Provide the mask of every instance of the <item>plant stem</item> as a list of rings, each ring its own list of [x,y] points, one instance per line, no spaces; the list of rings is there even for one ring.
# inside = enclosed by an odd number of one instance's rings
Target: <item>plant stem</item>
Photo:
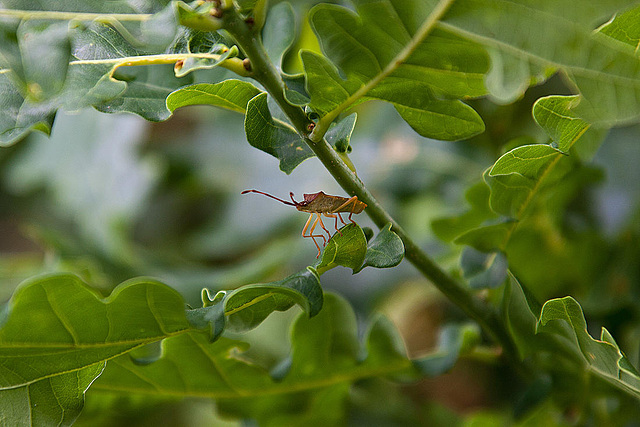
[[[30,19],[65,20],[92,21],[101,18],[105,18],[114,19],[120,21],[145,21],[151,18],[153,14],[119,13],[89,13],[73,12],[51,11],[25,10],[0,9],[0,16],[5,17],[13,17],[25,20]]]
[[[259,37],[252,32],[235,10],[228,10],[223,17],[224,27],[234,38],[251,62],[253,76],[268,92],[287,116],[298,132],[341,187],[350,195],[354,195],[368,205],[365,212],[379,228],[391,223],[392,229],[403,241],[405,249],[405,257],[449,299],[473,319],[497,342],[501,344],[505,355],[513,362],[517,361],[517,353],[512,340],[497,313],[488,305],[479,299],[440,268],[410,237],[379,203],[353,171],[349,168],[325,139],[314,141],[309,138],[313,123],[300,107],[289,104],[284,97],[284,84],[279,73],[269,59]]]

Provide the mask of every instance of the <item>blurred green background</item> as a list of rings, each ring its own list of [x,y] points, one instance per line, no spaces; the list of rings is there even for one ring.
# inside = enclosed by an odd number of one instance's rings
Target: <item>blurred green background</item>
[[[345,195],[316,159],[308,159],[289,176],[279,171],[276,159],[247,145],[241,115],[207,107],[183,108],[165,123],[150,123],[131,115],[109,115],[90,110],[58,114],[50,139],[35,133],[16,145],[0,150],[0,302],[6,301],[20,281],[37,274],[59,271],[73,272],[106,294],[121,281],[140,275],[153,276],[180,291],[189,305],[200,305],[200,289],[232,289],[241,285],[280,279],[315,262],[316,248],[310,240],[299,237],[307,215],[259,195],[239,195],[242,190],[253,188],[284,198],[320,191],[337,195]],[[640,125],[611,130],[591,162],[575,161],[566,190],[547,195],[514,234],[507,251],[510,269],[540,302],[570,294],[581,302],[594,337],[605,324],[633,362],[639,361],[640,338]],[[522,100],[503,106],[486,99],[471,102],[487,123],[487,132],[468,141],[449,143],[422,138],[409,128],[388,104],[369,103],[359,106],[351,157],[361,179],[395,218],[446,269],[459,276],[460,247],[437,240],[429,225],[435,219],[456,215],[468,208],[463,194],[502,153],[524,143],[547,143],[547,138],[530,117],[533,101],[547,94],[569,93],[558,76],[544,84],[530,89]],[[500,366],[463,359],[450,374],[409,386],[392,385],[382,381],[367,381],[352,392],[352,425],[394,425],[420,422],[435,425],[495,425],[517,384],[500,372]],[[340,267],[322,276],[323,287],[347,297],[363,323],[377,310],[387,314],[399,328],[412,356],[434,348],[440,324],[465,317],[405,261],[399,267],[387,270],[367,269],[355,276]],[[90,392],[79,424],[98,425],[93,415],[99,413],[104,425],[201,425],[220,422],[210,401],[146,401],[149,411],[140,411],[139,396],[96,398]],[[289,352],[287,332],[296,309],[287,312],[275,314],[256,330],[240,337],[252,343],[251,356],[273,366]],[[554,410],[545,406],[528,421],[534,424]],[[354,217],[361,226],[373,226],[365,215]],[[307,28],[300,43],[313,49]],[[216,69],[208,77],[223,78]],[[292,56],[289,67],[295,69],[297,60]]]

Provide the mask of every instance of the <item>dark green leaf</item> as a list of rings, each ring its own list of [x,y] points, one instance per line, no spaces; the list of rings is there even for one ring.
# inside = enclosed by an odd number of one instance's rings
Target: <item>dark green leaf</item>
[[[163,343],[164,355],[159,360],[148,365],[135,365],[127,355],[109,361],[105,372],[94,384],[90,392],[133,392],[163,396],[195,396],[217,398],[218,408],[224,413],[258,420],[263,424],[283,422],[286,426],[293,420],[330,420],[333,424],[344,419],[343,409],[325,415],[329,408],[344,408],[350,386],[359,379],[382,375],[410,377],[416,373],[406,355],[397,334],[389,322],[378,318],[367,334],[366,352],[362,350],[358,340],[355,314],[344,299],[327,293],[323,310],[312,319],[302,313],[293,326],[291,338],[292,348],[289,370],[279,381],[274,381],[265,370],[251,363],[247,356],[240,353],[247,349],[247,344],[223,338],[210,344],[202,333],[189,333],[166,339]]]
[[[314,155],[292,126],[274,118],[269,109],[266,92],[251,99],[247,106],[247,113],[245,119],[245,131],[248,142],[253,146],[279,159],[281,170],[289,174],[304,160]]]
[[[472,108],[460,101],[455,101],[431,99],[423,92],[418,98],[407,94],[401,97],[402,102],[393,102],[392,97],[385,97],[385,100],[391,101],[402,118],[419,134],[423,136],[441,140],[454,141],[469,138],[485,131],[484,123],[478,114]]]
[[[441,375],[452,368],[460,355],[472,350],[480,341],[480,330],[476,324],[465,324],[463,325],[448,325],[441,329],[438,339],[438,345],[435,352],[423,357],[413,360],[413,363],[420,372],[425,375],[431,377]]]
[[[269,9],[264,26],[262,30],[262,40],[267,53],[273,64],[280,70],[282,69],[282,62],[285,54],[290,48],[295,40],[296,27],[295,22],[295,17],[293,9],[289,3],[285,2],[274,5]]]
[[[226,325],[226,317],[224,312],[225,306],[224,301],[227,295],[227,291],[220,291],[216,293],[213,299],[209,299],[209,291],[206,289],[202,289],[203,307],[187,310],[186,316],[190,324],[197,329],[209,329],[210,337],[210,342],[217,340],[221,335]]]
[[[440,239],[447,241],[451,241],[462,234],[480,226],[484,222],[497,216],[490,208],[489,203],[490,192],[488,186],[483,180],[468,188],[465,194],[465,198],[470,206],[469,210],[457,216],[441,218],[434,220],[431,225],[434,232]]]
[[[510,52],[491,47],[488,47],[488,51],[491,61],[491,67],[485,79],[485,83],[491,99],[501,104],[509,104],[521,98],[526,90],[532,85],[541,83],[553,74],[554,69],[545,64],[540,64],[532,60],[523,59],[522,56],[515,55]]]
[[[323,302],[323,296],[318,274],[313,269],[309,268],[277,282],[244,286],[235,291],[229,293],[224,303],[224,313],[227,319],[227,327],[235,331],[245,331],[255,328],[274,311],[286,311],[296,303],[310,316],[315,316],[321,309]]]
[[[361,228],[355,224],[349,224],[336,232],[327,244],[322,254],[320,261],[314,266],[320,274],[327,270],[339,265],[352,269],[354,273],[358,271],[364,262],[367,249],[367,241]]]
[[[29,101],[17,88],[9,77],[9,72],[4,72],[0,71],[0,98],[4,106],[0,111],[0,146],[6,146],[16,142],[32,130],[38,130],[48,135],[50,133],[55,114],[57,108],[53,105],[49,104],[39,104]]]
[[[489,172],[488,177],[488,182],[491,188],[490,204],[493,211],[503,215],[515,218],[520,218],[529,204],[531,197],[539,190],[541,181],[547,176],[548,170],[554,166],[563,156],[562,152],[548,145],[540,144],[535,144],[518,147],[506,153],[498,159]],[[544,183],[549,185],[549,179]]]
[[[493,288],[501,286],[506,281],[508,263],[505,254],[500,252],[483,253],[471,248],[465,248],[462,253],[460,264],[463,271],[463,275],[468,281],[470,287],[474,289]]]
[[[325,135],[326,141],[334,147],[337,152],[342,153],[350,153],[352,150],[350,143],[351,136],[354,129],[357,118],[357,114],[354,113],[344,118],[331,127],[330,128]]]
[[[190,105],[210,105],[224,108],[241,113],[245,113],[249,101],[262,92],[250,83],[234,79],[230,79],[216,84],[201,83],[188,86],[179,89],[173,92],[167,97],[166,102],[167,107],[172,113],[178,108]]]
[[[185,318],[182,297],[171,288],[149,279],[135,279],[121,285],[114,290],[110,297],[103,299],[75,276],[62,274],[34,278],[20,285],[8,303],[0,331],[0,405],[2,413],[8,414],[14,404],[24,408],[32,398],[31,414],[34,419],[59,419],[68,425],[79,414],[83,400],[83,393],[104,367],[104,361],[140,346],[186,330],[189,326]],[[23,417],[31,412],[19,410]]]
[[[20,426],[42,426],[46,425],[69,426],[73,424],[83,408],[85,392],[103,370],[106,363],[102,362],[72,372],[62,373],[35,381],[19,387],[6,389],[0,389],[0,418],[3,425]]]
[[[64,83],[71,54],[71,46],[68,36],[68,23],[34,20],[30,20],[21,22],[17,34],[21,57],[22,66],[24,71],[24,87],[31,100],[38,102],[53,98],[61,91]],[[44,62],[42,58],[48,58]]]
[[[364,261],[360,268],[355,272],[357,272],[368,266],[379,268],[387,268],[394,267],[400,263],[404,256],[404,244],[397,234],[392,231],[390,223],[383,227],[373,240],[368,243],[367,250]]]
[[[554,67],[562,69],[577,87],[580,93],[580,102],[575,108],[576,113],[590,122],[607,125],[637,120],[640,115],[640,77],[640,68],[632,48],[616,42],[603,35],[593,31],[595,25],[608,19],[619,9],[628,6],[629,2],[622,0],[594,2],[588,0],[568,1],[509,2],[501,0],[465,0],[454,2],[440,25],[444,29],[464,36],[511,57],[510,62],[524,61],[523,68],[533,63],[532,74],[537,75],[540,69]],[[530,37],[535,33],[540,37]]]
[[[13,11],[26,19],[19,27],[16,21],[3,21],[0,38],[3,59],[0,63],[0,99],[4,107],[0,116],[0,144],[9,145],[33,129],[49,132],[55,112],[59,109],[76,111],[92,105],[102,112],[131,112],[153,121],[165,120],[170,114],[166,107],[166,97],[178,87],[191,83],[191,79],[176,79],[194,70],[219,66],[230,67],[242,76],[246,74],[240,59],[236,58],[237,48],[227,49],[221,35],[184,29],[178,32],[172,4],[162,3],[128,5],[124,2],[109,2],[109,5],[90,3],[67,8],[52,2],[39,2],[35,8],[44,11],[39,16],[45,16],[49,10],[74,11],[61,17],[73,22],[55,22],[29,19],[30,11]],[[110,11],[127,11],[126,15],[109,15]],[[152,16],[139,11],[158,12]],[[81,12],[95,12],[87,16]]]
[[[426,19],[432,6],[410,1],[394,2],[390,1],[376,2],[358,1],[356,5],[357,14],[343,7],[331,5],[318,5],[310,13],[310,19],[325,54],[333,62],[309,52],[303,52],[301,56],[307,77],[307,88],[311,97],[311,108],[322,115],[334,110],[342,110],[360,99],[373,98],[385,100],[394,104],[402,116],[420,135],[454,141],[474,135],[485,129],[482,120],[472,109],[450,98],[474,97],[484,94],[483,76],[489,67],[485,52],[476,45],[465,41],[445,31],[435,30],[426,37],[417,30],[423,22],[415,20]],[[403,62],[395,58],[415,43],[415,48]],[[346,79],[341,77],[340,72],[344,73]]]
[[[52,100],[62,88],[67,71],[70,53],[70,45],[67,35],[67,24],[53,23],[42,21],[26,21],[19,25],[20,20],[2,19],[0,23],[0,105],[0,146],[12,144],[31,130],[37,130],[49,134],[55,113],[56,107]],[[48,61],[42,61],[42,57],[47,57]]]
[[[515,222],[507,219],[491,224],[472,229],[462,234],[453,241],[457,244],[461,244],[468,245],[482,252],[490,252],[498,249],[503,250],[513,228]]]
[[[216,7],[216,4],[212,2],[194,2],[195,8],[194,8],[182,1],[176,2],[178,19],[181,25],[201,31],[213,32],[222,28],[222,19],[216,17],[211,14]]]
[[[293,105],[303,106],[309,103],[310,99],[305,87],[306,81],[304,74],[282,74],[282,78],[285,85],[284,94],[286,101]]]
[[[586,323],[582,309],[576,300],[571,297],[548,300],[544,305],[536,329],[536,333],[547,333],[562,337],[566,344],[580,351],[584,362],[591,372],[640,399],[640,376],[637,371],[622,352],[606,329],[602,329],[601,339],[597,340],[591,337],[588,332]]]
[[[29,280],[21,285],[9,302],[9,315],[0,332],[0,357],[2,361],[0,388],[21,386],[40,379],[90,366],[139,346],[187,329],[189,325],[185,318],[182,299],[178,293],[165,285],[150,279],[135,279],[119,285],[107,299],[100,299],[95,292],[74,275],[57,274]]]
[[[504,288],[501,308],[505,324],[515,344],[521,359],[524,359],[542,348],[541,342],[544,337],[535,334],[535,330],[541,307],[536,302],[525,290],[513,275],[509,274],[509,279]]]
[[[356,317],[345,300],[327,293],[323,309],[317,317],[300,316],[292,328],[292,354],[288,373],[275,387],[283,391],[278,395],[274,395],[264,388],[264,395],[219,402],[225,412],[256,419],[263,424],[278,423],[290,424],[294,420],[312,421],[316,420],[336,422],[343,419],[344,404],[350,384],[358,377],[364,378],[367,372],[377,371],[379,375],[408,376],[415,375],[414,369],[404,355],[404,350],[395,331],[387,321],[377,320],[367,334],[366,352],[362,352],[358,343]],[[330,407],[341,412],[326,414]],[[330,403],[328,408],[320,403],[328,399]],[[366,354],[364,361],[359,355]],[[302,416],[299,410],[305,408]],[[289,390],[297,392],[285,394]],[[279,415],[274,419],[274,412]]]

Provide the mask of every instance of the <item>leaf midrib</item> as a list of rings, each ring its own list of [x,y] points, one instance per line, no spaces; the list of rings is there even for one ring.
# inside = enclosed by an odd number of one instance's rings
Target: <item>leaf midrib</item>
[[[310,141],[318,142],[323,138],[329,127],[338,116],[343,111],[363,97],[373,88],[379,84],[382,80],[391,74],[402,64],[406,61],[420,44],[431,32],[436,27],[439,20],[453,3],[455,0],[440,0],[420,27],[411,39],[399,53],[387,64],[383,70],[362,86],[339,105],[320,119],[312,132],[309,136]],[[370,52],[368,48],[366,52]]]
[[[122,387],[108,386],[97,382],[92,385],[92,391],[103,392],[122,392],[164,396],[218,398],[262,397],[300,392],[323,388],[345,383],[352,383],[361,379],[372,377],[377,377],[399,372],[411,367],[411,360],[406,360],[374,369],[363,369],[356,366],[349,372],[338,372],[321,379],[307,379],[294,383],[275,383],[267,389],[263,386],[253,389],[246,389],[232,393],[227,391],[221,392],[200,392],[192,390],[177,391],[165,389],[152,391],[147,389],[135,387]]]

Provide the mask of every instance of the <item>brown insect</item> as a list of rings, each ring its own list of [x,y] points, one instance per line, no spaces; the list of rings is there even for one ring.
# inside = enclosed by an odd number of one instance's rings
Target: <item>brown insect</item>
[[[350,198],[328,195],[321,191],[313,194],[304,194],[304,200],[299,202],[295,201],[293,192],[289,193],[292,203],[266,193],[256,190],[245,190],[240,193],[243,194],[252,192],[267,196],[287,205],[295,206],[298,211],[311,213],[303,229],[302,234],[303,237],[311,237],[318,250],[317,258],[321,255],[321,250],[315,238],[319,237],[323,239],[323,247],[327,244],[327,239],[322,233],[314,235],[314,231],[319,222],[321,227],[331,239],[331,234],[326,228],[322,220],[321,215],[334,219],[336,232],[341,233],[338,227],[338,218],[345,226],[346,224],[340,213],[349,213],[348,220],[355,224],[351,215],[361,213],[368,205],[358,200],[357,195]]]

